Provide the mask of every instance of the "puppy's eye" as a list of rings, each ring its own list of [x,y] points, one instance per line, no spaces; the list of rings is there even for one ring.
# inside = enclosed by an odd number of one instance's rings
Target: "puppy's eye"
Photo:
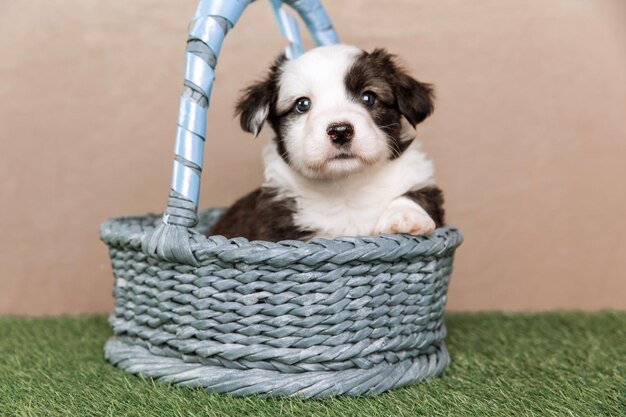
[[[367,91],[362,94],[362,100],[365,105],[369,107],[373,106],[374,105],[376,101],[376,94],[370,91]]]
[[[311,100],[306,97],[302,97],[296,100],[295,111],[298,113],[305,113],[310,109],[311,105]]]

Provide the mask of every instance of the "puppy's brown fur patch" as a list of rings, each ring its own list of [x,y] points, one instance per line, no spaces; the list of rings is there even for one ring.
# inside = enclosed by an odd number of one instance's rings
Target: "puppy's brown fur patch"
[[[285,199],[277,199],[275,189],[261,187],[251,192],[234,203],[218,221],[209,232],[208,235],[221,235],[229,238],[244,237],[250,240],[264,240],[268,241],[291,240],[297,239],[302,240],[307,239],[312,232],[301,230],[293,224],[293,215],[296,209],[294,200],[289,198]]]
[[[377,99],[374,105],[368,108],[371,116],[378,126],[387,136],[392,153],[391,159],[398,158],[411,143],[413,138],[403,140],[400,118],[404,116],[409,122],[414,127],[430,115],[434,108],[434,92],[430,84],[420,82],[411,77],[403,67],[397,62],[397,58],[383,49],[376,49],[370,53],[364,51],[356,60],[345,76],[345,84],[348,91],[354,101],[360,102],[363,93],[368,91],[374,93]]]
[[[422,207],[433,220],[438,228],[445,224],[445,211],[443,207],[444,199],[441,189],[435,186],[430,186],[414,191],[409,191],[403,195],[409,198]]]

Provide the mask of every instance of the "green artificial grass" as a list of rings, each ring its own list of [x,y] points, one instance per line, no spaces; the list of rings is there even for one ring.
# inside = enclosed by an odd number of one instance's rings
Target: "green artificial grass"
[[[248,416],[443,416],[626,416],[626,313],[604,312],[592,314],[572,313],[527,314],[519,315],[493,313],[473,314],[449,314],[446,319],[449,331],[448,344],[453,362],[443,377],[371,398],[337,398],[322,400],[263,398],[239,398],[209,394],[202,390],[176,387],[127,374],[109,365],[103,360],[102,347],[110,332],[104,317],[54,318],[0,318],[0,416]]]

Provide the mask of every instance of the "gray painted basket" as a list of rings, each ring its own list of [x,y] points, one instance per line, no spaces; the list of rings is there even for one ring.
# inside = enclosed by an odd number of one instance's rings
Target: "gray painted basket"
[[[165,214],[113,219],[102,224],[99,235],[108,246],[114,275],[115,309],[109,320],[115,335],[105,344],[105,357],[113,364],[129,372],[187,386],[203,387],[212,392],[246,395],[254,394],[317,397],[340,395],[372,395],[441,373],[450,361],[445,346],[444,308],[454,252],[462,240],[460,233],[452,227],[438,228],[432,236],[386,235],[375,237],[349,237],[327,240],[267,242],[204,236],[224,209],[196,210],[205,119],[212,78],[208,81],[224,36],[251,1],[247,0],[202,0],[192,23],[187,50],[184,91],[181,100],[172,186]],[[336,36],[319,0],[284,1],[299,12],[318,44],[336,43]],[[282,9],[281,2],[272,0],[279,27],[291,42],[287,54],[294,58],[302,49],[293,18]]]

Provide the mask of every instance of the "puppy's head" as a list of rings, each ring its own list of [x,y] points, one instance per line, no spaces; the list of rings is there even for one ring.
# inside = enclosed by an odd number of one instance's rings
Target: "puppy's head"
[[[281,56],[276,60],[265,78],[247,88],[237,104],[237,109],[243,129],[257,135],[266,121],[274,129],[277,149],[282,158],[294,169],[309,178],[338,178],[360,171],[380,162],[396,158],[405,150],[414,138],[413,129],[433,111],[433,93],[431,87],[412,78],[397,63],[395,57],[381,48],[369,53],[352,46],[335,45],[313,49],[291,62]]]

